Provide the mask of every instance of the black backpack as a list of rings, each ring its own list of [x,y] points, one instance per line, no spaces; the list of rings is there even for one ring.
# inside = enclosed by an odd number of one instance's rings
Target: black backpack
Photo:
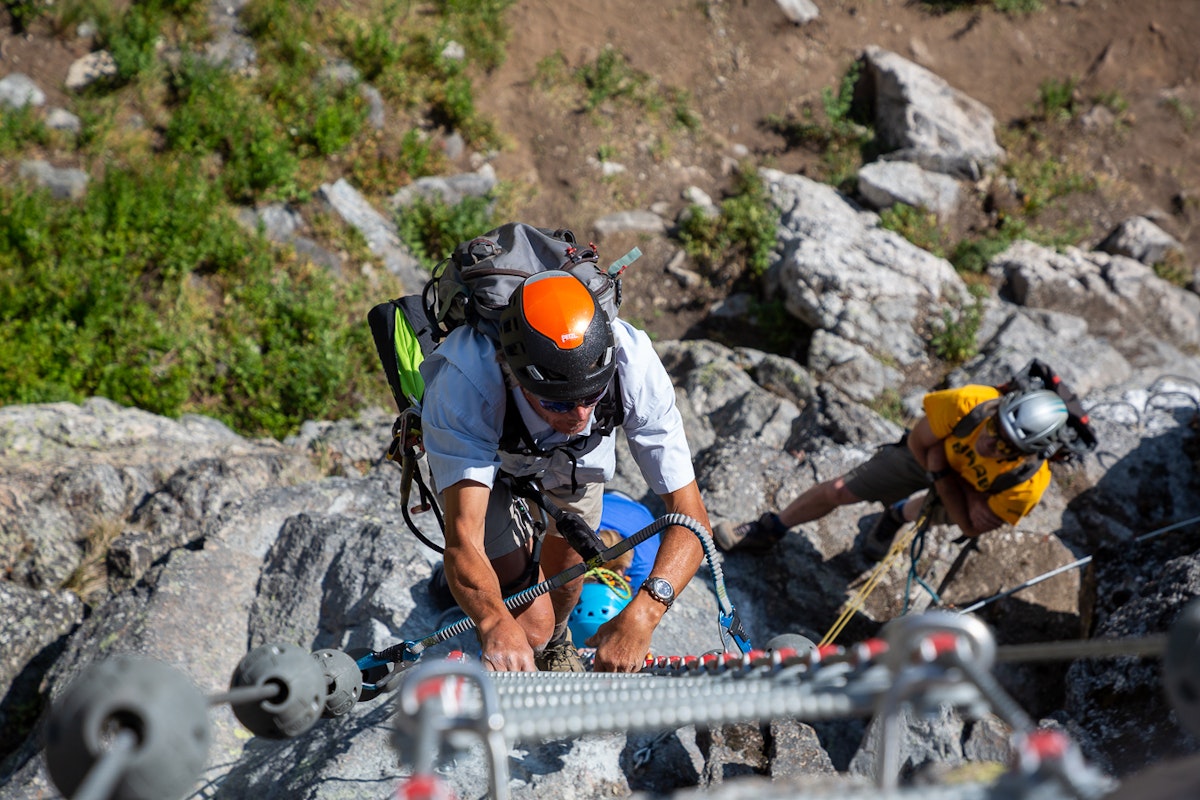
[[[1048,364],[1035,358],[1031,360],[1007,381],[994,387],[1003,395],[1016,391],[1046,389],[1055,392],[1064,402],[1068,411],[1068,421],[1059,433],[1056,443],[1033,458],[1025,458],[1016,468],[1002,474],[988,487],[987,494],[994,494],[1004,491],[1026,481],[1036,473],[1044,462],[1067,463],[1077,460],[1095,449],[1098,443],[1097,436],[1079,399]],[[954,426],[951,434],[962,439],[982,423],[996,409],[999,399],[983,403],[973,409]]]

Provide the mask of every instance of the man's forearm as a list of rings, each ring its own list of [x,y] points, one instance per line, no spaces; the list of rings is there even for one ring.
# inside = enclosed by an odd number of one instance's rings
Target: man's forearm
[[[651,574],[665,578],[672,583],[678,594],[695,574],[703,557],[703,549],[697,536],[689,529],[678,526],[671,526],[662,533],[658,554]],[[697,485],[694,481],[683,488],[662,497],[668,513],[682,514],[696,520],[711,536],[711,525]]]
[[[966,486],[960,477],[952,472],[934,481],[934,488],[951,521],[959,527],[964,535],[975,538],[979,533],[972,525],[966,492],[975,491]]]
[[[504,606],[500,584],[488,560],[464,547],[454,548],[447,547],[444,557],[445,568],[448,584],[460,607],[483,630],[485,622],[508,612]]]

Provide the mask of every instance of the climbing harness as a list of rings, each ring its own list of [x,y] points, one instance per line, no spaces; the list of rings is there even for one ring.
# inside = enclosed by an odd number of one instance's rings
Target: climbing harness
[[[647,539],[672,526],[685,527],[699,539],[709,566],[718,603],[718,617],[723,647],[728,648],[727,637],[741,654],[751,650],[748,636],[727,594],[723,573],[710,535],[699,522],[683,514],[672,513],[663,516],[641,530],[605,549],[599,549],[579,563],[544,581],[512,595],[504,600],[504,605],[511,609],[518,609],[540,596],[564,585],[626,552]],[[364,682],[363,689],[370,692],[387,691],[394,688],[402,672],[418,660],[425,650],[474,628],[475,622],[468,617],[464,617],[418,640],[400,642],[381,651],[373,651],[357,657],[358,667],[366,674],[380,674],[377,680]]]

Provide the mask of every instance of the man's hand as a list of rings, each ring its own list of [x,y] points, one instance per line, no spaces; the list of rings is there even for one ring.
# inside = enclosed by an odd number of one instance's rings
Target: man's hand
[[[486,632],[480,631],[482,647],[481,661],[487,671],[536,671],[533,651],[529,644],[524,629],[514,620],[510,619],[501,621]]]
[[[972,528],[975,536],[995,529],[1003,525],[1004,521],[994,513],[990,507],[987,495],[967,489],[964,493]]]
[[[659,610],[664,608],[644,594],[632,601],[617,617],[602,625],[593,636],[587,639],[585,645],[597,648],[592,666],[593,672],[638,672],[644,667],[653,632],[661,616]]]

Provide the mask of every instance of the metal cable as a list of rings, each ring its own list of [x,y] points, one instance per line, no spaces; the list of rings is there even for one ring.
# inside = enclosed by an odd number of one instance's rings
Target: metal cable
[[[1057,575],[1076,568],[1084,566],[1093,560],[1093,556],[1090,555],[1035,577],[1011,589],[999,593],[962,609],[957,613],[966,614],[971,613],[985,606],[1037,584]],[[1200,522],[1200,515],[1157,529],[1134,539],[1131,544],[1139,544],[1177,529]]]
[[[1026,662],[1072,660],[1083,658],[1110,658],[1130,656],[1151,657],[1161,657],[1166,651],[1168,636],[1164,633],[1133,639],[1098,639],[999,646],[996,660],[1007,662]]]

